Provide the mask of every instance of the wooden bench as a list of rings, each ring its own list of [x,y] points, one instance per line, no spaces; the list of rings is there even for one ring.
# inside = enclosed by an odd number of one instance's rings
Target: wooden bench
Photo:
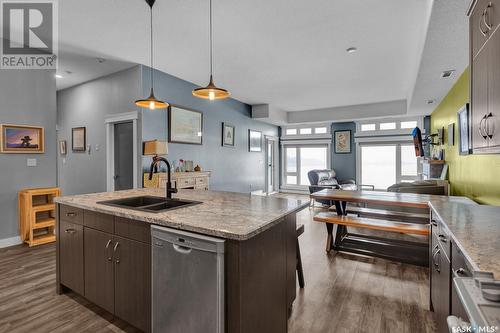
[[[329,212],[321,212],[314,216],[314,221],[319,222],[335,224],[359,228],[364,228],[368,229],[402,233],[404,234],[423,235],[429,235],[429,229],[428,225],[418,224],[414,224],[402,222],[389,221],[358,217],[348,215],[344,216]]]
[[[346,211],[349,214],[354,214],[360,217],[364,217],[404,222],[415,223],[428,224],[430,219],[429,214],[424,214],[408,212],[389,210],[360,207],[348,205],[347,204]],[[333,212],[337,212],[335,206],[331,206],[329,210]]]

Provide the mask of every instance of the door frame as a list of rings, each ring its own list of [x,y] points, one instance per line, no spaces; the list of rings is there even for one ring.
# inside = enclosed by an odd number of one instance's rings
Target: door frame
[[[279,182],[280,177],[279,158],[279,138],[275,136],[271,136],[265,135],[265,164],[264,162],[265,170],[265,188],[264,192],[268,195],[279,192],[279,187],[280,189]],[[273,173],[274,177],[273,191],[269,191],[268,182],[269,184],[268,169],[268,163],[269,165],[268,156],[269,156],[268,149],[268,142],[270,141],[274,142],[274,150],[273,155],[274,159],[273,163],[274,167]]]
[[[133,127],[133,140],[135,144],[133,146],[133,173],[134,175],[133,180],[133,188],[135,189],[139,187],[139,180],[141,177],[139,173],[139,165],[141,161],[139,154],[139,143],[141,123],[141,114],[137,111],[108,115],[105,117],[106,135],[106,175],[107,191],[114,191],[115,187],[114,180],[115,173],[114,166],[114,125],[119,123],[130,122],[131,120]]]

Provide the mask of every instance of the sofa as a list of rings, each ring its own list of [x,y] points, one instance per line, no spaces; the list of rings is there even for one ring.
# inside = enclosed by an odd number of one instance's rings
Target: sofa
[[[324,189],[335,189],[352,190],[356,190],[357,188],[355,180],[350,179],[346,180],[339,180],[336,175],[336,172],[333,170],[324,169],[326,170],[312,170],[308,172],[308,176],[310,184],[309,191],[312,195],[312,193],[320,191]],[[325,205],[333,205],[332,201],[328,200],[315,200],[318,202]]]

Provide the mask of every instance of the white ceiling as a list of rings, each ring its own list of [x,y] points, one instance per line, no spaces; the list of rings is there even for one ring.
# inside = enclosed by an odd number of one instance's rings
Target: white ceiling
[[[445,23],[458,25],[465,21],[465,11],[458,5],[446,5],[467,0],[441,0],[441,14],[430,16],[433,0],[359,0],[317,0],[307,1],[285,0],[214,0],[214,28],[215,78],[217,84],[231,91],[234,98],[250,104],[271,104],[274,109],[289,112],[319,110],[335,121],[335,108],[411,99],[419,113],[428,113],[433,110],[422,109],[418,100],[442,98],[442,91],[433,92],[428,79],[440,73],[430,73],[433,59],[425,52],[440,53],[439,48],[428,46],[427,28],[429,19],[439,21],[448,8],[456,13]],[[73,80],[83,82],[80,73],[95,71],[94,76],[104,67],[95,61],[96,55],[110,60],[104,74],[138,63],[149,65],[148,8],[143,0],[64,0],[59,3],[59,22],[60,60],[73,74]],[[155,67],[163,71],[199,85],[206,85],[208,77],[208,0],[157,0],[155,7]],[[378,108],[363,108],[358,117],[376,117]],[[440,35],[442,26],[430,23],[434,34]],[[358,47],[358,52],[350,54],[345,51],[350,46]],[[460,73],[465,65],[451,63]],[[70,68],[85,62],[78,70]],[[86,59],[77,59],[81,53]]]

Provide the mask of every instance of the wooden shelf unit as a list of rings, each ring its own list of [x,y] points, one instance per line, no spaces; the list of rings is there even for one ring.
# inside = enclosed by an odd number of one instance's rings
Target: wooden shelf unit
[[[56,206],[53,200],[55,197],[60,196],[60,188],[36,188],[34,189],[24,189],[20,191],[18,195],[19,213],[19,227],[21,240],[27,243],[30,247],[48,243],[55,241]]]

